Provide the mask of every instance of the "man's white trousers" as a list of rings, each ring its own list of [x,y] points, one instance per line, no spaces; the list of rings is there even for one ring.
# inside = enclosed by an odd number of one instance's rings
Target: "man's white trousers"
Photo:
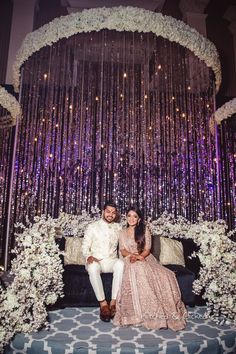
[[[98,262],[94,262],[85,266],[89,274],[89,278],[97,299],[99,301],[105,300],[105,295],[102,281],[101,277],[101,273],[113,273],[112,292],[112,299],[116,300],[117,294],[121,284],[123,274],[124,262],[120,259],[117,258],[113,259],[108,258]]]

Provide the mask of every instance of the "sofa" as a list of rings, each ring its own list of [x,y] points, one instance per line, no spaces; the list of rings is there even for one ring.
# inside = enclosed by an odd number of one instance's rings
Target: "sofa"
[[[64,297],[59,299],[53,307],[53,308],[76,307],[97,307],[98,303],[89,280],[88,274],[85,268],[85,261],[83,258],[81,251],[82,238],[76,237],[63,237],[57,240],[58,248],[65,253],[61,257],[64,269],[63,275],[64,289]],[[192,290],[192,285],[195,278],[195,273],[187,267],[187,255],[190,251],[189,245],[179,241],[171,240],[168,242],[162,238],[155,236],[152,243],[152,254],[160,261],[164,261],[163,265],[175,273],[180,289],[183,301],[186,305],[193,306],[195,305],[195,296]],[[112,278],[112,273],[101,274],[107,300],[109,301],[111,296]],[[173,245],[177,245],[177,252],[173,258],[172,262],[168,263],[168,255],[171,256],[168,247],[167,248],[169,242],[173,252]],[[167,254],[167,258],[163,260],[163,251],[165,247]],[[179,255],[180,260],[177,259]]]

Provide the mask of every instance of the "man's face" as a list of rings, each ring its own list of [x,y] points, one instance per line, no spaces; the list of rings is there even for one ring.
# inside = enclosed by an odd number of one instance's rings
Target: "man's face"
[[[103,217],[106,222],[111,223],[115,220],[117,213],[116,208],[111,206],[107,206],[103,212]]]

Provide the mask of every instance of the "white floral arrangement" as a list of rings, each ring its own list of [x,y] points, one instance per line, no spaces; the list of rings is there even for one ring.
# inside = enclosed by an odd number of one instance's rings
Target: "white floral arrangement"
[[[63,38],[68,38],[77,33],[96,31],[105,29],[121,31],[144,32],[144,33],[151,32],[157,35],[177,43],[193,52],[198,58],[206,63],[206,65],[212,69],[215,75],[215,79],[216,91],[218,91],[221,84],[221,66],[218,53],[215,45],[196,30],[183,22],[172,17],[164,15],[140,8],[128,6],[128,7],[119,6],[110,8],[96,8],[85,10],[57,18],[33,32],[27,34],[16,56],[16,59],[13,65],[13,84],[16,92],[19,92],[20,74],[21,66],[26,62],[31,55],[46,46],[50,46]],[[8,126],[15,125],[16,119],[21,113],[19,102],[2,87],[0,85],[0,104],[10,112],[14,122],[9,122]],[[6,121],[3,126],[6,127]]]
[[[13,277],[13,282],[8,286],[6,290],[1,289],[0,298],[0,351],[18,331],[25,333],[37,330],[43,326],[47,326],[47,311],[46,306],[55,303],[58,297],[63,295],[63,288],[62,275],[63,269],[61,261],[59,257],[59,250],[55,242],[56,231],[54,227],[58,224],[55,219],[43,217],[36,217],[34,224],[28,223],[27,227],[21,224],[16,224],[16,228],[20,228],[24,231],[16,235],[16,245],[13,252],[16,256],[12,262],[11,269],[11,273]]]
[[[47,319],[47,306],[55,303],[58,298],[63,296],[63,282],[62,278],[63,268],[60,258],[61,253],[56,244],[55,240],[63,236],[70,236],[81,237],[89,223],[93,222],[101,217],[99,209],[93,208],[90,213],[83,211],[78,215],[74,215],[61,212],[58,218],[54,219],[50,217],[43,216],[34,218],[34,223],[26,222],[27,227],[20,223],[16,224],[16,228],[20,228],[22,232],[16,234],[16,245],[13,251],[16,256],[11,265],[11,274],[13,277],[13,282],[5,290],[0,287],[0,351],[16,333],[20,332],[25,333],[37,330],[43,327],[49,326]]]
[[[150,32],[174,42],[178,43],[193,52],[199,59],[204,61],[208,67],[212,68],[215,75],[216,90],[218,91],[221,83],[221,67],[218,53],[215,45],[193,28],[181,21],[171,17],[140,8],[128,6],[129,7],[120,6],[108,8],[96,8],[85,10],[57,18],[33,32],[27,34],[17,54],[13,67],[13,81],[16,92],[19,89],[20,69],[24,62],[35,52],[46,46],[50,46],[63,38],[68,38],[77,33],[96,31],[104,29],[123,31],[136,31],[145,33]]]
[[[206,299],[207,309],[206,316],[219,323],[223,323],[228,320],[236,324],[236,243],[229,238],[236,232],[236,229],[227,233],[227,226],[224,220],[210,221],[205,221],[201,215],[196,223],[191,223],[185,218],[180,216],[176,218],[172,214],[163,213],[161,217],[149,223],[152,234],[167,237],[174,238],[192,239],[199,248],[197,252],[193,252],[192,257],[198,257],[201,263],[201,267],[198,280],[194,280],[193,289],[196,294],[203,292],[203,298]]]
[[[233,98],[233,99],[229,101],[224,104],[219,108],[215,111],[214,115],[216,123],[219,124],[223,121],[222,120],[229,118],[234,114],[236,113],[236,98]]]
[[[85,228],[89,225],[89,223],[93,222],[100,219],[101,217],[100,210],[97,208],[92,208],[90,214],[86,211],[82,211],[80,214],[76,215],[70,214],[63,212],[60,213],[58,219],[56,219],[56,223],[57,225],[55,226],[56,232],[56,238],[59,238],[65,236],[83,237]]]
[[[14,277],[13,282],[5,289],[1,289],[0,298],[0,351],[18,331],[24,333],[35,331],[45,326],[49,326],[47,319],[47,305],[54,304],[58,297],[63,296],[63,284],[62,277],[63,269],[60,257],[61,253],[56,244],[55,239],[64,236],[82,237],[85,229],[88,225],[101,217],[99,209],[95,209],[90,213],[84,211],[79,215],[73,215],[61,212],[57,220],[47,216],[35,217],[34,223],[28,223],[27,227],[21,224],[15,225],[24,231],[16,235],[16,246],[13,252],[16,256],[12,263],[11,273]],[[203,297],[207,300],[207,316],[220,323],[229,320],[236,325],[236,243],[229,238],[235,231],[227,232],[227,225],[223,220],[213,221],[204,221],[202,215],[194,225],[182,216],[175,218],[172,214],[164,213],[156,220],[148,220],[148,225],[153,236],[159,236],[192,239],[199,248],[197,252],[192,253],[192,257],[198,256],[202,266],[199,277],[194,283],[193,287],[196,295],[204,291]],[[123,214],[120,222],[125,227],[126,220]]]
[[[0,105],[10,113],[10,115],[8,115],[7,119],[0,119],[0,128],[4,128],[8,127],[13,126],[16,124],[16,119],[21,116],[21,108],[19,103],[13,95],[9,94],[5,88],[0,86]]]

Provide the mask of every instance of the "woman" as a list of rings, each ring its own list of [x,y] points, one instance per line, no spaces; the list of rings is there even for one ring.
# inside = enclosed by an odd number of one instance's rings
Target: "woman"
[[[122,283],[117,300],[117,308],[113,323],[120,326],[132,325],[143,326],[149,329],[169,328],[176,331],[185,328],[186,322],[187,312],[181,298],[180,292],[176,278],[173,272],[162,266],[150,252],[151,246],[151,234],[145,226],[142,215],[139,209],[134,207],[130,207],[127,213],[127,228],[120,231],[119,245],[120,253],[124,260],[125,264]]]

